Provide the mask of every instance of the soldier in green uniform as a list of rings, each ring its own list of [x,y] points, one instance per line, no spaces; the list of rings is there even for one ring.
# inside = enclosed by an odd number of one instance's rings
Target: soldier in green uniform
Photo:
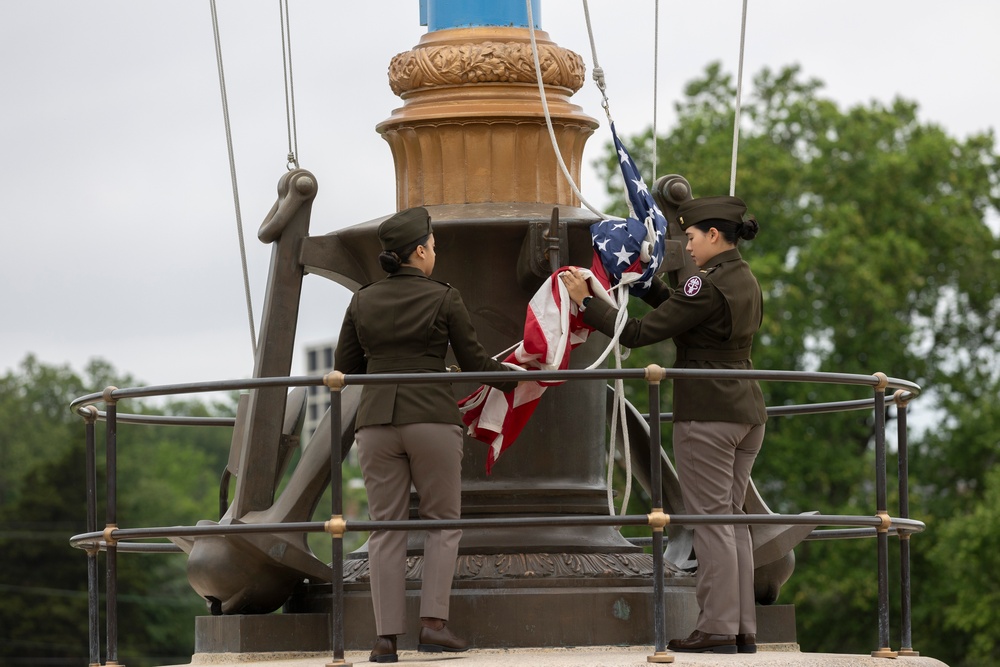
[[[382,222],[378,232],[383,251],[378,258],[388,276],[355,292],[345,315],[335,355],[335,369],[346,374],[444,372],[449,344],[460,367],[467,371],[504,371],[510,369],[490,358],[477,339],[471,319],[457,289],[430,279],[436,259],[430,216],[423,207],[404,210]],[[408,519],[411,481],[419,497],[419,515],[425,519],[459,519],[461,512],[461,461],[463,457],[463,424],[450,384],[365,385],[356,418],[356,441],[369,504],[369,513],[373,520],[404,520]],[[368,543],[372,594],[378,637],[370,656],[372,662],[397,662],[396,636],[406,632],[405,581],[406,531],[374,531]],[[468,642],[454,635],[447,625],[451,588],[462,530],[428,530],[424,550],[418,651],[465,651]],[[504,391],[511,391],[517,382],[493,384]]]
[[[686,248],[700,270],[677,289],[671,289],[657,277],[644,300],[656,308],[640,319],[629,319],[620,337],[620,344],[633,348],[673,338],[677,351],[675,368],[710,369],[751,369],[751,344],[762,320],[762,295],[757,281],[736,247],[740,239],[753,239],[760,228],[740,198],[722,196],[687,200],[678,207],[678,220],[688,239]],[[756,381],[737,379],[676,379],[673,394],[673,446],[685,510],[693,514],[742,514],[751,470],[763,440],[766,414],[762,393]],[[700,611],[695,631],[687,638],[670,640],[668,649],[685,652],[748,653],[756,652],[752,545],[748,525],[701,525],[694,527],[694,545],[698,563],[696,590]],[[617,312],[602,300],[593,298],[579,273],[573,270],[561,274],[571,298],[583,312],[584,322],[613,337]]]

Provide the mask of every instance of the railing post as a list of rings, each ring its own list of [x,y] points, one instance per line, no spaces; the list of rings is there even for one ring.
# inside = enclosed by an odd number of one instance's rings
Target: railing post
[[[103,397],[106,407],[106,472],[107,476],[106,513],[106,526],[104,532],[104,540],[106,544],[106,599],[107,665],[118,665],[117,573],[117,542],[113,536],[113,532],[117,527],[117,405],[112,393],[118,388],[110,385],[103,391]]]
[[[341,440],[342,436],[342,401],[341,390],[344,385],[344,373],[334,371],[324,376],[324,383],[330,390],[331,451],[330,456],[331,488],[331,518],[326,524],[326,531],[332,536],[330,634],[333,657],[327,667],[351,665],[345,661],[345,649],[343,603],[343,536],[346,529],[346,523],[343,517],[343,493]]]
[[[674,657],[666,652],[664,595],[663,536],[664,527],[669,521],[669,516],[663,512],[661,469],[660,401],[659,385],[665,374],[663,368],[656,365],[649,365],[646,369],[646,379],[649,386],[650,441],[650,490],[653,508],[649,516],[649,523],[652,527],[653,591],[653,611],[655,654],[646,657],[648,663],[674,663]]]
[[[888,531],[891,525],[891,520],[887,511],[887,489],[885,435],[885,390],[888,385],[888,377],[880,372],[874,374],[878,381],[875,387],[874,414],[876,469],[876,494],[877,516],[883,521],[877,529],[878,587],[878,620],[879,648],[871,653],[873,657],[895,658],[898,654],[891,650],[889,638],[890,631],[889,622],[888,578]]]
[[[96,443],[95,426],[98,416],[98,410],[93,406],[88,406],[85,410],[85,433],[86,440],[85,463],[87,515],[87,532],[96,532],[97,520],[96,486],[97,482],[96,471]],[[87,550],[88,582],[88,614],[90,667],[100,666],[99,617],[99,565],[98,561],[100,549],[96,544]]]
[[[920,653],[912,648],[911,586],[910,551],[910,533],[902,530],[899,534],[900,544],[901,621],[901,640],[898,655],[908,657],[918,657]],[[909,519],[908,481],[907,406],[909,399],[905,398],[906,392],[899,390],[894,394],[897,411],[898,480],[899,490],[899,516],[904,519]]]

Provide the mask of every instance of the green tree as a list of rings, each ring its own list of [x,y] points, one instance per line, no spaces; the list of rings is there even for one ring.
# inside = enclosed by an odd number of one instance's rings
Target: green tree
[[[1000,632],[992,625],[963,628],[936,603],[950,595],[976,595],[939,576],[941,546],[966,524],[949,525],[965,499],[982,502],[986,476],[997,464],[997,327],[1000,316],[1000,246],[986,219],[1000,208],[1000,163],[992,130],[959,140],[935,124],[919,121],[917,104],[899,98],[887,105],[875,101],[845,109],[820,95],[822,83],[806,79],[795,66],[759,72],[743,104],[736,190],[762,224],[758,238],[740,246],[765,291],[765,321],[752,352],[756,368],[886,374],[911,380],[932,391],[910,405],[911,421],[942,416],[912,440],[911,515],[928,520],[928,533],[914,537],[916,590],[937,589],[927,598],[915,597],[914,617],[931,628],[947,628],[968,638],[952,646],[935,640],[935,657],[961,665],[966,644],[995,645]],[[772,420],[754,478],[773,511],[873,514],[873,416],[868,411]],[[874,542],[805,543],[797,549],[798,567],[781,596],[796,603],[800,645],[811,651],[867,652],[875,645]],[[678,124],[655,142],[661,172],[684,174],[697,196],[727,194],[729,184],[735,87],[730,76],[713,64],[677,104]],[[868,390],[819,384],[765,383],[768,406],[870,397]],[[600,167],[615,201],[622,202],[616,154],[610,145]],[[624,140],[646,175],[654,138],[648,132]],[[628,365],[671,362],[672,345],[634,351]]]
[[[950,580],[953,584],[942,591],[932,591],[931,595],[939,599],[942,605],[944,630],[950,635],[958,637],[965,652],[965,665],[995,665],[1000,659],[1000,644],[995,630],[1000,620],[1000,585],[995,574],[1000,566],[1000,468],[992,467],[984,479],[984,492],[978,501],[971,503],[965,512],[945,520],[938,529],[940,535],[928,557],[938,576]]]
[[[0,587],[6,603],[0,607],[0,663],[82,664],[89,659],[87,597],[87,559],[84,552],[69,547],[69,537],[86,531],[86,489],[83,421],[67,409],[73,399],[109,385],[134,386],[138,383],[99,360],[88,365],[86,382],[66,367],[49,367],[28,356],[19,374],[9,373],[0,380],[0,455],[5,456],[0,472],[5,498],[0,514]],[[119,425],[119,525],[131,527],[189,524],[218,514],[218,480],[227,458],[231,429],[173,426]],[[206,612],[205,605],[187,583],[183,555],[121,554],[119,558],[119,660],[128,665],[151,665],[186,661],[193,651],[193,616]],[[119,404],[119,412],[183,414],[197,416],[233,416],[232,402],[207,405],[196,401],[171,403],[160,409]],[[104,424],[97,423],[99,528],[104,526]],[[101,555],[100,586],[104,591],[104,559]],[[106,648],[102,613],[102,660]]]
[[[17,501],[20,496],[23,483],[29,471],[42,461],[58,459],[69,448],[73,438],[69,425],[74,421],[68,413],[67,407],[72,399],[85,393],[82,381],[67,367],[42,365],[34,356],[28,355],[21,364],[19,373],[9,372],[0,378],[0,506],[6,506]]]

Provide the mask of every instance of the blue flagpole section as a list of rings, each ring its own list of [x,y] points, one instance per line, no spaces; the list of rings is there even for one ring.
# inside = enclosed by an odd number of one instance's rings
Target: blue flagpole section
[[[430,32],[445,29],[489,26],[515,27],[528,28],[527,10],[524,0],[420,0],[421,25],[427,25]],[[541,0],[532,0],[531,8],[536,30],[541,28]]]

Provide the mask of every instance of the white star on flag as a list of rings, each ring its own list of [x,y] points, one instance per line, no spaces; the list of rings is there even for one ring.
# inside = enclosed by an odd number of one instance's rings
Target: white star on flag
[[[642,297],[651,285],[651,278],[662,263],[666,232],[666,220],[653,199],[650,192],[630,155],[618,137],[613,123],[611,128],[628,198],[630,216],[625,220],[615,219],[603,220],[590,226],[596,257],[592,267],[597,273],[602,267],[611,286],[623,283],[629,284],[631,294]],[[610,251],[611,247],[623,248],[619,252]],[[615,241],[609,245],[608,240]]]
[[[623,264],[627,265],[627,266],[631,264],[631,258],[634,253],[628,253],[624,246],[617,253],[613,253],[618,259],[618,264]]]

